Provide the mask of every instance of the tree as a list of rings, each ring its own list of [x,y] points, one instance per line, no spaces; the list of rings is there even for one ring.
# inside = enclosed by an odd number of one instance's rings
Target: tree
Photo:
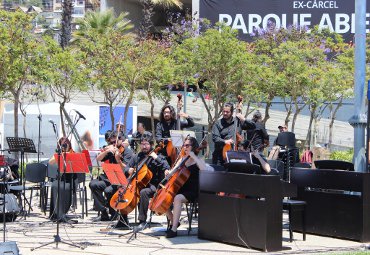
[[[77,21],[81,28],[74,33],[75,44],[87,55],[84,61],[84,65],[88,73],[87,80],[91,87],[93,92],[88,94],[94,102],[108,105],[111,119],[111,128],[113,131],[115,122],[113,112],[115,107],[123,102],[127,97],[127,90],[122,84],[121,77],[118,71],[124,57],[128,42],[132,40],[132,36],[128,32],[132,27],[130,21],[126,19],[127,13],[123,13],[117,18],[111,9],[101,13],[93,12],[88,13],[84,19]],[[95,93],[103,93],[104,96],[102,101],[95,100]]]
[[[142,59],[143,64],[142,75],[142,87],[150,103],[151,107],[151,123],[152,133],[155,134],[154,115],[154,98],[161,99],[164,101],[168,100],[170,97],[168,90],[162,90],[163,84],[167,84],[173,81],[174,71],[174,65],[172,60],[169,55],[169,50],[164,45],[157,41],[149,40],[145,40],[138,45],[144,53],[145,52],[144,56]]]
[[[73,4],[72,0],[66,0],[62,1],[62,17],[61,26],[62,24],[61,31],[60,44],[63,49],[67,47],[68,46],[71,39],[72,28],[71,25],[72,20]]]
[[[180,44],[175,46],[173,56],[177,64],[177,79],[182,80],[195,81],[197,85],[197,90],[206,110],[208,117],[208,130],[210,131],[214,123],[220,116],[222,109],[222,104],[226,101],[234,99],[236,102],[236,95],[240,84],[248,84],[250,77],[254,76],[253,69],[248,64],[253,63],[252,54],[246,50],[246,43],[237,39],[236,32],[228,27],[221,25],[221,26],[206,30],[205,32],[197,37],[193,37],[186,39]],[[198,84],[198,80],[204,81],[202,89]],[[210,100],[204,98],[207,93],[211,96]]]
[[[46,62],[45,47],[42,39],[36,37],[32,32],[32,25],[33,15],[27,15],[20,11],[12,12],[0,11],[1,22],[0,25],[0,56],[1,60],[0,65],[0,87],[4,94],[2,95],[12,98],[14,105],[14,136],[18,138],[18,114],[22,91],[26,85],[31,83],[38,79],[39,74]]]
[[[49,57],[48,62],[48,68],[44,69],[43,74],[46,83],[50,88],[51,92],[56,95],[61,99],[60,104],[60,112],[63,136],[66,135],[64,124],[63,111],[66,103],[70,102],[71,98],[78,95],[78,92],[86,90],[86,72],[82,65],[83,53],[76,49],[69,47],[65,48],[64,50],[57,45],[53,39],[46,37]]]

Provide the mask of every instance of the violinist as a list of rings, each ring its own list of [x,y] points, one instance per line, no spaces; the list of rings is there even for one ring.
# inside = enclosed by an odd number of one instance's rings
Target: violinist
[[[50,217],[51,220],[57,220],[61,222],[67,222],[66,215],[71,205],[72,201],[72,189],[71,185],[74,185],[74,181],[76,178],[76,174],[71,174],[63,173],[61,177],[60,188],[62,192],[58,192],[58,180],[54,180],[52,184],[51,191]],[[70,140],[65,137],[63,137],[58,140],[57,148],[61,148],[61,160],[63,160],[63,153],[72,153],[74,152],[72,148]],[[57,164],[57,160],[54,156],[49,159],[49,164]],[[57,198],[58,194],[60,196],[59,203],[59,209],[57,212]]]
[[[194,127],[194,123],[193,119],[187,114],[180,111],[177,118],[176,116],[176,112],[173,106],[167,104],[163,106],[160,112],[159,120],[161,120],[157,123],[156,130],[156,141],[158,145],[161,141],[162,142],[166,143],[170,137],[170,130],[181,130],[184,128]],[[163,155],[168,156],[166,150],[162,150],[158,153]],[[186,119],[184,121],[180,121],[181,116]],[[169,162],[170,164],[174,162]]]
[[[218,119],[213,126],[212,131],[212,139],[215,145],[215,148],[212,157],[212,163],[222,165],[225,163],[223,157],[222,152],[224,144],[233,144],[237,141],[234,141],[235,131],[240,134],[242,130],[254,129],[256,124],[252,122],[245,119],[241,113],[237,113],[235,118],[233,117],[234,107],[232,103],[226,103],[223,105],[222,118]]]
[[[93,195],[95,203],[95,209],[101,212],[101,216],[100,221],[108,221],[113,220],[116,213],[114,209],[109,206],[109,202],[114,193],[117,191],[117,186],[111,184],[108,179],[105,173],[102,173],[98,178],[91,181],[89,185]],[[119,164],[123,170],[131,159],[133,152],[129,148],[124,146],[123,141],[125,137],[122,132],[112,131],[108,137],[108,146],[104,147],[103,151],[97,156],[97,160],[100,161],[107,162],[115,164]],[[127,219],[127,215],[120,219],[115,227],[118,228],[126,226],[128,222]]]
[[[140,142],[140,152],[132,157],[125,170],[127,174],[131,176],[134,172],[136,167],[147,157],[150,157],[146,164],[150,171],[152,172],[153,176],[148,185],[140,191],[139,215],[138,217],[140,225],[139,224],[138,228],[144,228],[146,223],[148,207],[150,198],[153,196],[160,181],[164,178],[165,174],[169,172],[170,167],[164,156],[156,154],[153,150],[153,139],[151,135],[143,135]]]
[[[166,238],[172,238],[177,236],[177,229],[179,225],[179,221],[181,213],[182,203],[186,203],[197,199],[199,191],[199,170],[205,170],[207,166],[204,161],[197,157],[198,152],[197,148],[199,147],[197,140],[193,137],[188,136],[185,140],[183,146],[184,158],[189,156],[189,159],[185,162],[185,166],[190,170],[190,177],[180,189],[177,194],[174,198],[173,207],[173,211],[169,210],[165,213],[170,222],[170,227],[166,234]],[[177,161],[180,163],[182,160]]]

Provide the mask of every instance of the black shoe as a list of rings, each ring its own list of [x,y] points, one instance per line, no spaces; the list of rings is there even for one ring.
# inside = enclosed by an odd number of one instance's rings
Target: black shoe
[[[101,211],[101,214],[100,221],[110,221],[110,219],[109,215],[106,210],[102,210],[104,211]]]
[[[169,229],[166,234],[166,238],[172,238],[177,236],[177,231],[175,232],[176,231],[172,231],[172,229]]]
[[[169,225],[168,230],[167,228],[166,233],[167,231],[172,229],[173,225]],[[177,228],[181,225],[179,221],[177,227]]]
[[[116,223],[117,224],[112,227],[115,229],[124,230],[128,230],[130,229],[129,225],[121,221],[119,221]]]

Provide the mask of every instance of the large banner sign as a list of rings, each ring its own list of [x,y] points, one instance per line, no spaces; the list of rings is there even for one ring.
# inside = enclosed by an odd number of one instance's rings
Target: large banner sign
[[[266,28],[272,21],[278,28],[282,27],[286,28],[291,25],[310,28],[317,25],[321,28],[326,28],[343,36],[346,41],[352,41],[355,31],[355,0],[259,0],[200,0],[199,11],[199,17],[209,19],[212,23],[223,22],[235,29],[239,30],[239,37],[244,40],[251,40],[251,35],[253,36],[260,28]],[[366,33],[369,33],[370,25],[370,3],[367,4],[366,25]]]

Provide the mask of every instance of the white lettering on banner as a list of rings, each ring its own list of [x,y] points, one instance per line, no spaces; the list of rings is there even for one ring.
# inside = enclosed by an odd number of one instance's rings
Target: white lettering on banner
[[[249,17],[248,21],[249,25],[249,29],[250,33],[253,33],[259,28],[262,21],[262,17],[260,15],[256,14],[250,14]]]
[[[244,34],[253,33],[262,28],[267,29],[269,21],[274,22],[277,29],[281,27],[285,28],[289,25],[293,24],[299,27],[310,27],[317,24],[312,24],[312,14],[308,13],[292,14],[292,18],[288,22],[287,14],[273,14],[271,13],[264,16],[257,14],[251,14],[247,15],[247,19],[241,14],[235,14],[234,17],[228,14],[219,14],[219,22],[225,23],[225,25],[230,26],[234,29],[240,30]],[[350,32],[355,34],[355,14],[336,13],[332,20],[328,13],[323,13],[319,23],[319,29],[328,29],[332,32],[336,32],[340,34],[344,34]],[[370,13],[366,13],[366,33],[370,32],[369,26],[370,24]]]
[[[296,9],[302,8],[315,9],[337,9],[339,8],[336,1],[319,1],[313,0],[315,1],[307,1],[306,3],[303,1],[293,1],[293,8]]]
[[[227,14],[219,14],[219,22],[224,23],[226,24],[224,25],[230,26],[232,23],[232,16]],[[226,22],[225,20],[226,18]]]
[[[235,19],[232,26],[232,29],[241,29],[245,35],[246,34],[248,33],[248,32],[246,28],[246,27],[242,14],[236,14]]]
[[[342,13],[337,13],[335,19],[335,31],[338,33],[345,33],[349,32],[350,28],[350,27],[349,23],[350,19],[349,15]]]
[[[328,13],[324,13],[322,16],[322,17],[319,24],[319,28],[322,29],[329,29],[330,31],[334,31],[334,29]]]

